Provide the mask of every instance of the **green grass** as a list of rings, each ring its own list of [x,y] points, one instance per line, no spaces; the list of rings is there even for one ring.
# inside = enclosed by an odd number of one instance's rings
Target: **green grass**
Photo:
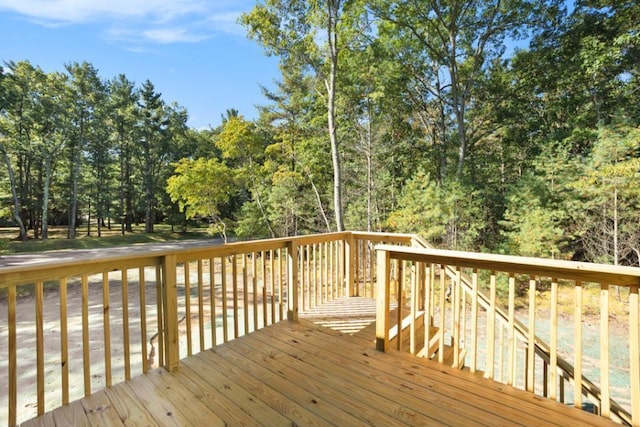
[[[0,228],[0,239],[8,240],[8,247],[4,254],[8,255],[12,254],[37,252],[67,249],[85,249],[113,247],[142,243],[163,242],[190,239],[201,239],[210,237],[206,232],[206,228],[192,228],[186,232],[171,232],[170,225],[158,224],[154,226],[155,233],[144,233],[144,225],[134,226],[133,233],[127,233],[122,237],[119,224],[113,224],[111,231],[103,228],[101,237],[97,237],[97,228],[93,226],[91,232],[91,236],[87,236],[86,226],[77,229],[77,238],[72,240],[67,239],[67,227],[51,227],[49,231],[49,239],[45,241],[33,239],[31,232],[28,240],[23,242],[15,240],[19,231],[15,228]]]

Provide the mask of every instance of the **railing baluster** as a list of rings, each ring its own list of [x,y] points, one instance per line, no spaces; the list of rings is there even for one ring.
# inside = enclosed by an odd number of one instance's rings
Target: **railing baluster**
[[[89,396],[91,392],[90,357],[89,336],[88,302],[88,279],[87,275],[82,275],[82,298],[81,302],[82,320],[83,364],[84,388],[85,397]]]
[[[329,281],[330,285],[330,298],[332,301],[335,297],[334,291],[335,283],[335,269],[334,271],[335,263],[334,264],[335,256],[335,247],[334,242],[329,242],[330,253],[329,264],[330,277]]]
[[[103,331],[105,362],[105,382],[107,387],[111,387],[112,383],[111,351],[110,326],[110,290],[108,273],[106,271],[103,275],[102,285],[103,291]],[[66,282],[64,287],[65,295],[65,300],[64,304],[66,307]],[[61,318],[62,316],[62,299],[61,297]],[[66,312],[65,314],[65,323],[66,321]],[[61,285],[61,293],[62,291],[62,283]]]
[[[543,390],[543,397],[548,398],[549,396],[549,366],[546,360],[543,360],[543,386],[542,384]]]
[[[270,259],[270,287],[271,293],[270,297],[271,303],[271,315],[272,323],[276,323],[276,317],[275,294],[275,270],[274,255],[274,251],[270,249],[269,253]]]
[[[198,257],[197,261],[198,301],[198,315],[199,337],[199,351],[201,352],[205,350],[204,315],[204,299],[203,266],[203,260]]]
[[[471,347],[470,368],[470,372],[474,373],[477,371],[478,331],[478,273],[477,269],[473,269],[472,278],[471,315]]]
[[[164,310],[165,312],[164,303],[164,281],[166,280],[163,274],[162,266],[156,266],[155,281],[156,279],[156,299],[157,321],[157,340],[158,352],[157,350],[158,358],[158,366],[165,366],[165,349]]]
[[[61,361],[61,380],[62,404],[65,405],[69,403],[69,380],[68,345],[67,298],[67,279],[64,278],[60,280],[60,337]],[[107,353],[110,364],[110,340],[108,339],[109,333],[108,329],[104,329],[107,339],[105,339],[105,355]],[[108,386],[110,386],[110,369],[109,372],[108,381]],[[107,297],[108,295],[108,286],[107,288]]]
[[[460,325],[460,337],[459,341],[461,345],[463,351],[467,348],[468,344],[467,339],[467,320],[466,299],[467,297],[466,292],[463,291],[461,286],[459,291],[460,297],[460,312],[461,316]],[[463,357],[464,353],[459,356],[458,361],[458,367],[460,367],[460,359]],[[464,358],[462,361],[463,365],[461,366],[464,367]]]
[[[439,306],[440,310],[439,317],[439,329],[438,333],[439,337],[438,354],[438,362],[443,364],[444,360],[444,345],[445,323],[445,286],[446,288],[445,278],[446,274],[445,265],[440,265],[440,302]]]
[[[238,297],[238,279],[237,262],[238,262],[236,254],[231,255],[232,267],[232,280],[233,302],[233,316],[234,334],[234,338],[237,338],[239,335],[239,328],[238,305],[239,302]]]
[[[123,336],[125,372],[125,380],[129,380],[131,378],[130,361],[130,340],[129,325],[128,302],[129,297],[128,294],[128,270],[123,268],[122,271],[122,280],[121,278],[122,286],[122,305],[123,327]]]
[[[486,378],[493,379],[494,375],[495,347],[495,331],[496,297],[496,272],[491,270],[490,281],[490,302],[487,317],[487,365],[485,375]]]
[[[515,377],[516,350],[515,329],[515,278],[514,273],[510,273],[509,278],[508,324],[508,345],[507,378],[507,385],[514,385]]]
[[[298,261],[298,271],[300,275],[300,299],[302,312],[304,312],[311,308],[311,302],[307,303],[307,299],[311,300],[310,296],[311,292],[307,287],[307,275],[308,277],[307,268],[307,251],[308,245],[300,245],[300,258]]]
[[[192,355],[192,341],[191,318],[191,304],[190,267],[190,263],[188,260],[184,262],[184,288],[185,310],[185,319],[187,347],[187,355],[190,356]]]
[[[43,325],[44,321],[43,316],[43,281],[38,281],[35,286],[36,296],[35,302],[36,322],[36,350],[37,386],[37,411],[38,415],[42,415],[44,412],[45,403],[44,386],[44,374],[44,334]]]
[[[145,282],[146,282],[144,267],[139,267],[139,290],[140,312],[141,338],[142,373],[148,372],[148,360],[147,337],[146,292]],[[106,359],[111,357],[104,356]]]
[[[403,311],[404,307],[404,268],[406,261],[402,260],[396,260],[396,266],[397,300],[397,349],[402,351],[403,344],[403,340],[402,321],[404,317]]]
[[[222,297],[222,309],[223,331],[223,341],[225,344],[228,340],[228,328],[227,297],[227,279],[226,266],[227,260],[225,256],[220,257],[221,263],[221,275]]]
[[[575,283],[574,308],[574,406],[577,408],[582,408],[582,317],[583,291],[582,282],[578,281]]]
[[[257,261],[257,252],[252,252],[252,271],[253,293],[253,305],[254,327],[254,331],[258,330],[259,326],[258,317],[258,284]]]
[[[265,251],[261,251],[261,261],[262,283],[262,304],[263,326],[269,326],[268,317],[267,294],[267,283],[266,262]],[[297,262],[300,262],[299,258],[297,258]]]
[[[549,365],[550,377],[549,385],[550,383],[549,398],[552,400],[557,400],[558,377],[557,366],[557,344],[558,322],[558,279],[553,277],[551,286],[550,329],[550,361]]]
[[[536,308],[536,286],[537,282],[536,278],[530,278],[529,283],[529,301],[528,316],[529,314],[527,345],[527,353],[528,351],[527,360],[527,370],[526,377],[527,391],[531,392],[535,392],[535,364],[536,366],[535,357],[536,354],[535,349],[535,330]]]
[[[640,336],[639,309],[639,288],[637,285],[630,288],[629,303],[629,325],[630,333],[629,340],[630,372],[631,404],[632,424],[635,426],[640,426]]]
[[[209,264],[209,285],[210,313],[211,333],[211,337],[212,345],[214,348],[217,344],[217,326],[216,303],[215,280],[215,258],[209,258],[208,262]]]
[[[242,257],[243,283],[243,301],[244,323],[244,335],[249,334],[249,294],[248,271],[247,254],[243,252]]]
[[[428,271],[424,272],[425,280],[424,291],[424,322],[425,326],[424,333],[424,344],[425,348],[423,356],[429,359],[431,358],[430,344],[431,340],[431,334],[432,304],[433,306],[432,297],[432,289],[434,286],[433,276],[434,264],[423,265]]]
[[[418,291],[417,274],[415,262],[410,275],[411,283],[411,301],[410,324],[410,331],[409,350],[410,354],[415,355],[416,353],[416,318],[418,310]]]
[[[322,245],[322,249],[323,271],[323,278],[322,282],[323,288],[323,295],[322,302],[327,303],[329,298],[328,293],[328,285],[329,287],[328,280],[329,276],[328,265],[328,258],[329,256],[327,248],[327,244],[325,241]]]
[[[498,367],[497,374],[495,377],[496,381],[500,382],[504,382],[503,376],[504,370],[504,329],[501,324],[498,324],[499,335],[498,342]]]
[[[312,280],[313,294],[314,295],[310,295],[310,300],[312,301],[311,305],[316,306],[319,304],[318,291],[318,275],[317,254],[316,243],[312,244],[310,249],[312,253],[308,255],[313,257],[310,263],[309,280]],[[310,278],[313,274],[313,279]]]
[[[601,284],[600,301],[601,314],[600,321],[600,373],[601,403],[601,414],[603,417],[610,418],[610,406],[609,361],[609,284]]]
[[[301,245],[299,251],[300,249],[301,256],[299,272],[301,284],[300,294],[301,298],[301,308],[303,312],[307,311],[309,309],[315,307],[312,303],[311,297],[310,280],[310,271],[309,266],[310,262],[309,257],[309,245]]]
[[[8,386],[9,394],[9,411],[8,424],[12,426],[17,424],[17,361],[16,310],[16,286],[11,285],[8,289],[8,324],[9,328],[8,347],[9,382]]]
[[[336,284],[338,288],[338,298],[342,298],[344,295],[344,240],[340,240],[336,242],[336,262],[337,266],[336,269],[337,273]]]
[[[451,312],[453,324],[452,332],[453,344],[453,349],[454,359],[452,365],[455,369],[459,367],[460,349],[460,311],[461,271],[459,266],[455,266],[455,280],[454,280],[451,298],[452,302],[452,308]]]
[[[278,282],[278,294],[279,316],[279,321],[283,320],[284,316],[283,292],[283,272],[284,274],[283,267],[284,263],[283,262],[283,249],[281,248],[277,250],[278,256],[278,267],[279,271]]]

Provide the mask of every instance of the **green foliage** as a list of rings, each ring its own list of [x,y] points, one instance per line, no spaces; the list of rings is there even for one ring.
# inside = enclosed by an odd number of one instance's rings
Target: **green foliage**
[[[522,179],[507,199],[507,207],[502,224],[504,229],[503,234],[506,238],[506,252],[515,255],[555,258],[559,256],[562,250],[568,243],[563,226],[566,220],[564,211],[551,204],[549,194],[546,184],[536,177],[530,176]]]
[[[583,248],[588,258],[599,262],[636,264],[640,256],[640,233],[638,226],[640,207],[640,128],[621,123],[600,128],[590,156],[584,166],[584,179],[576,181],[570,184],[578,194],[581,206],[577,224]]]
[[[219,219],[221,205],[226,204],[237,189],[233,171],[216,159],[189,159],[185,158],[174,164],[175,169],[174,174],[167,181],[167,191],[172,201],[177,202],[188,218],[202,217],[214,219]]]
[[[215,142],[216,146],[221,152],[223,158],[235,160],[241,162],[250,162],[259,157],[263,152],[262,142],[256,133],[255,128],[255,124],[246,120],[240,116],[229,118],[224,124],[220,133]]]
[[[69,64],[65,73],[47,73],[27,62],[10,63],[0,73],[0,153],[4,164],[0,194],[26,229],[45,233],[49,223],[88,217],[121,220],[123,233],[133,231],[133,223],[145,221],[148,232],[159,219],[180,227],[189,219],[211,221],[211,232],[252,237],[268,237],[332,230],[344,223],[351,229],[416,231],[443,248],[503,251],[514,254],[635,264],[639,261],[640,163],[640,47],[639,6],[633,2],[579,1],[568,15],[561,0],[529,0],[466,2],[409,0],[341,1],[265,0],[241,18],[250,36],[280,60],[281,79],[273,91],[263,90],[267,100],[257,120],[247,120],[237,110],[228,109],[219,127],[204,131],[187,129],[187,110],[165,102],[149,80],[138,87],[123,75],[106,82],[89,63]],[[507,52],[508,40],[530,39],[530,46]]]
[[[9,248],[9,241],[6,239],[0,238],[0,254],[3,254],[8,252]]]
[[[444,248],[466,250],[476,247],[485,224],[480,200],[474,190],[457,182],[449,182],[442,187],[423,172],[418,172],[404,187],[403,192],[398,201],[399,208],[389,216],[388,224],[392,229],[402,232],[416,232],[435,244]]]

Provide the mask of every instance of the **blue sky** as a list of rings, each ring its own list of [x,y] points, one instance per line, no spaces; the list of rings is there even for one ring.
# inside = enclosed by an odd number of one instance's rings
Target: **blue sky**
[[[96,67],[103,78],[110,79],[121,73],[138,84],[149,78],[166,102],[176,102],[188,109],[189,125],[195,128],[215,127],[221,123],[220,116],[229,108],[236,108],[246,117],[251,119],[257,116],[255,105],[266,103],[258,85],[272,87],[279,74],[276,58],[266,57],[258,44],[246,37],[244,29],[236,23],[240,13],[250,11],[256,0],[0,0],[0,62],[27,60],[47,72],[64,71],[64,63],[88,61]]]

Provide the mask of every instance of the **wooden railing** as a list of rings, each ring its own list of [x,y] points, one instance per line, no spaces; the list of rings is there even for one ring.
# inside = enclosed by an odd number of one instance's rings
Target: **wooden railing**
[[[356,261],[366,247],[369,255],[374,242],[408,244],[409,236],[343,232],[174,250],[141,247],[118,256],[65,260],[13,267],[0,267],[0,425],[13,425],[158,366],[174,369],[182,358],[285,319],[297,320],[298,312],[366,288],[365,280],[371,281],[370,271],[365,273]]]
[[[576,407],[593,407],[598,414],[625,424],[640,426],[640,390],[639,311],[638,290],[640,283],[640,269],[635,268],[439,250],[424,248],[402,248],[382,245],[377,247],[378,316],[377,327],[377,348],[385,352],[392,346],[423,357],[432,358],[538,394],[565,403],[571,400]],[[393,298],[399,302],[397,314],[391,319],[390,303]],[[400,323],[406,331],[391,340]]]
[[[12,425],[157,367],[176,369],[180,359],[287,318],[294,320],[302,312],[341,296],[384,296],[378,300],[379,311],[388,313],[380,327],[378,347],[393,346],[482,373],[487,377],[580,406],[589,399],[600,413],[630,424],[638,424],[639,381],[620,387],[614,369],[627,365],[625,378],[638,378],[638,275],[637,270],[584,264],[559,263],[488,256],[488,260],[453,253],[407,248],[426,244],[414,235],[344,232],[175,250],[145,248],[118,256],[65,260],[14,267],[0,267],[0,424]],[[608,313],[619,313],[621,305],[628,335],[627,363],[609,362],[595,373],[589,371],[588,339],[586,321],[605,319],[599,326],[598,348],[608,356],[610,325]],[[574,350],[563,345],[568,341],[558,336],[567,304],[563,288],[572,287],[572,295],[580,295],[577,306],[569,303],[578,344]],[[596,306],[583,302],[596,286],[600,297]],[[391,298],[400,302],[392,320],[388,314]],[[547,285],[551,298],[547,301],[534,291]],[[524,299],[514,291],[523,286],[533,291]],[[611,295],[610,286],[621,286],[621,291]],[[375,257],[375,244],[386,244]],[[501,281],[505,281],[505,293],[499,293]]]

